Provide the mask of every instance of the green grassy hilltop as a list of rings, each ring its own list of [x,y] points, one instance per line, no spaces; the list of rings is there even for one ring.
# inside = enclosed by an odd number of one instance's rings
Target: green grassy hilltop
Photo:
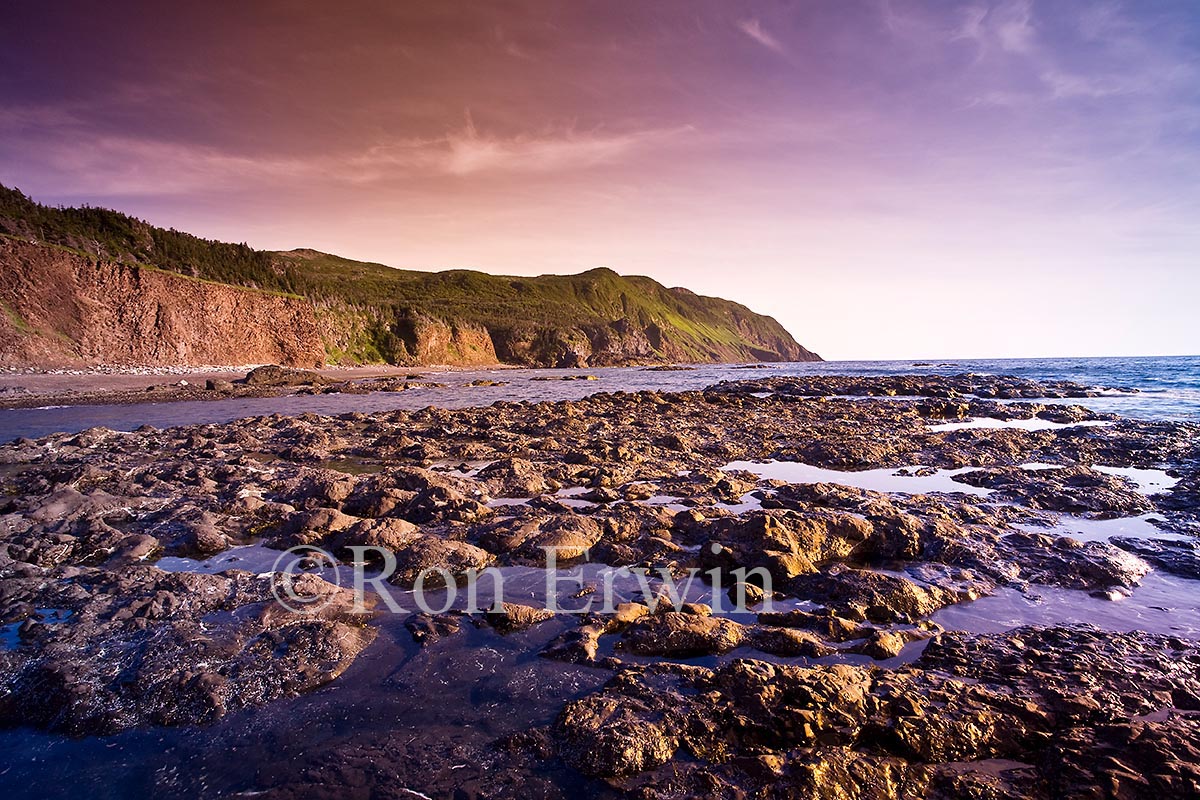
[[[260,251],[249,246],[208,240],[175,230],[160,228],[117,211],[94,207],[54,208],[38,204],[17,190],[0,186],[0,233],[36,242],[71,248],[103,259],[148,265],[190,277],[304,297],[313,304],[330,362],[481,363],[492,361],[541,366],[572,366],[647,363],[670,361],[817,360],[777,322],[730,301],[697,295],[685,289],[667,288],[648,277],[619,275],[606,267],[566,276],[510,277],[465,270],[434,272],[396,269],[304,249],[282,252]]]

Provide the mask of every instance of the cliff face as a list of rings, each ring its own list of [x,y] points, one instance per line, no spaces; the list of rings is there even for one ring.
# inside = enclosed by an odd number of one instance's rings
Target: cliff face
[[[385,362],[394,364],[425,365],[484,366],[500,364],[490,333],[482,326],[459,320],[448,322],[412,310],[397,314],[376,307],[352,305],[342,302],[319,301],[315,304],[318,329],[329,361],[335,363]]]
[[[669,289],[645,276],[623,276],[603,267],[576,275],[500,276],[465,270],[420,272],[355,261],[310,250],[275,253],[274,266],[281,283],[313,299],[321,312],[325,341],[332,360],[344,362],[382,360],[398,363],[429,363],[427,353],[439,353],[431,363],[478,363],[490,357],[509,364],[545,367],[616,366],[670,362],[813,361],[820,357],[800,346],[778,322],[731,301],[701,296],[682,288]]]
[[[397,364],[443,364],[468,366],[501,363],[533,367],[573,368],[654,364],[667,362],[712,363],[746,361],[817,361],[821,358],[797,344],[784,332],[776,337],[757,330],[740,330],[733,321],[730,328],[739,331],[741,340],[733,343],[684,335],[678,330],[652,322],[640,323],[628,318],[572,324],[519,320],[481,322],[452,317],[444,319],[410,308],[392,314],[377,308],[337,307],[318,312],[318,322],[330,361],[337,363],[381,361]]]
[[[65,366],[95,364],[158,366],[263,363],[314,366],[324,363],[325,355],[311,304],[301,299],[192,279],[167,272],[105,260],[59,248],[0,237],[0,364]]]
[[[777,321],[733,302],[662,285],[647,276],[624,276],[603,267],[575,275],[503,276],[462,269],[432,272],[397,269],[308,250],[270,252],[161,228],[103,207],[53,208],[41,205],[16,190],[0,186],[0,349],[0,364],[48,365],[94,363],[141,365],[376,363],[468,366],[501,363],[546,367],[620,366],[669,362],[816,361],[820,357],[800,346]]]
[[[550,276],[516,281],[520,285],[543,280],[550,284],[568,283],[578,308],[574,314],[560,313],[537,323],[522,322],[514,317],[493,317],[487,321],[498,355],[506,362],[531,365],[566,367],[609,366],[670,362],[819,361],[820,357],[799,345],[779,323],[728,300],[699,296],[683,288],[667,289],[649,278],[620,276],[610,270],[600,269],[574,276]],[[553,297],[549,286],[542,291]]]
[[[569,284],[570,294],[560,297],[533,279],[508,279],[471,272],[469,286],[457,286],[452,303],[445,300],[446,273],[422,273],[417,286],[389,286],[402,303],[354,303],[338,298],[302,298],[192,278],[151,267],[132,265],[54,246],[0,236],[0,365],[76,366],[97,364],[155,366],[272,363],[311,367],[328,362],[479,366],[503,363],[539,367],[586,367],[686,362],[818,360],[775,322],[732,302],[662,287],[648,279],[624,278],[604,269],[578,276],[546,276],[556,291]],[[496,286],[515,292],[513,297],[502,297]]]
[[[754,332],[745,332],[749,341],[758,341],[759,346],[747,343],[732,344],[714,340],[702,341],[684,337],[654,322],[643,326],[625,317],[606,324],[583,325],[578,327],[519,325],[497,328],[492,332],[497,354],[506,363],[567,368],[594,366],[618,366],[669,362],[712,363],[746,361],[818,361],[819,357],[795,343],[787,336],[756,340]]]

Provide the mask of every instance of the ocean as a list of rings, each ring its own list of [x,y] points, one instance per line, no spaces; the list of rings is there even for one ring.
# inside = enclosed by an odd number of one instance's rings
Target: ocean
[[[653,371],[638,367],[599,368],[584,370],[499,369],[449,372],[421,371],[429,379],[447,384],[443,387],[357,395],[341,394],[114,405],[73,406],[0,410],[0,443],[19,437],[38,437],[57,432],[75,432],[97,426],[130,431],[146,423],[159,428],[200,423],[221,423],[250,416],[311,413],[330,415],[434,406],[452,408],[487,405],[496,401],[551,401],[577,399],[596,392],[652,390],[679,391],[700,389],[724,380],[738,380],[784,375],[958,374],[966,372],[1011,375],[1036,380],[1069,380],[1106,390],[1102,397],[1068,400],[1093,409],[1143,419],[1200,421],[1200,356],[1154,357],[880,361],[834,361],[811,363],[772,363],[760,369],[748,369],[746,365],[700,365],[685,371]],[[595,381],[532,380],[582,373],[597,376]],[[467,386],[476,379],[503,381],[503,386]]]

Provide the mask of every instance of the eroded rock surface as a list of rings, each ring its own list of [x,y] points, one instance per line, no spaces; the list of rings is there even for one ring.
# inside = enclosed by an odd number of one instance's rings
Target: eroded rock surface
[[[991,594],[1051,591],[1133,599],[1157,571],[1196,578],[1194,541],[1130,537],[1084,542],[1059,534],[1060,513],[1119,519],[1154,511],[1169,532],[1190,531],[1200,477],[1200,428],[1192,424],[1105,419],[1080,407],[1043,405],[1038,398],[1088,397],[1091,387],[969,375],[751,380],[688,393],[598,394],[580,401],[362,414],[281,416],[127,433],[98,429],[0,445],[0,722],[84,735],[148,725],[192,725],[289,698],[338,679],[368,646],[399,641],[380,619],[351,612],[349,595],[312,574],[302,579],[304,590],[333,600],[317,613],[291,614],[274,603],[270,572],[167,573],[162,558],[219,559],[241,545],[320,547],[343,561],[361,555],[372,571],[394,565],[388,586],[455,584],[472,570],[603,564],[648,570],[653,579],[722,572],[719,592],[700,577],[680,608],[623,596],[612,612],[554,618],[524,595],[490,614],[423,613],[397,621],[405,647],[470,669],[523,647],[514,675],[536,662],[538,679],[476,704],[491,742],[427,752],[429,781],[392,762],[414,755],[407,718],[323,750],[311,771],[272,783],[277,796],[337,795],[340,763],[362,780],[448,793],[467,786],[485,796],[562,796],[565,786],[639,797],[1187,797],[1196,789],[1196,644],[1188,639],[1051,626],[990,635],[943,631],[933,615]],[[785,482],[727,468],[730,462],[795,461],[831,470],[888,469],[894,491],[871,491],[836,482]],[[543,725],[505,731],[504,703],[537,703],[533,687],[549,676],[562,680],[566,708],[541,709]],[[980,417],[1105,425],[1028,430],[1013,428],[931,429],[941,421]],[[1097,466],[1169,469],[1179,482],[1165,493],[1151,494]],[[436,691],[440,679],[387,650],[396,663],[387,691]],[[940,471],[959,470],[934,493],[913,492],[904,482]],[[578,689],[598,674],[613,679],[600,693]],[[599,588],[595,581],[568,598],[582,604]],[[454,776],[461,764],[487,765],[461,781]],[[739,595],[751,606],[726,615]]]
[[[845,797],[1024,798],[1185,796],[1200,790],[1200,652],[1194,644],[1143,634],[1115,635],[1085,626],[1072,628],[1025,628],[986,638],[943,633],[913,667],[894,670],[839,665],[805,668],[741,659],[715,669],[675,665],[625,667],[602,691],[567,705],[552,728],[557,754],[574,767],[640,797]]]
[[[176,725],[207,722],[232,711],[295,695],[337,678],[376,635],[361,615],[352,614],[353,595],[313,575],[294,581],[296,595],[326,601],[316,614],[293,613],[275,602],[270,587],[272,579],[235,571],[219,575],[171,573],[140,566],[117,571],[67,567],[50,573],[6,578],[1,597],[8,625],[17,625],[18,646],[0,651],[0,725],[25,724],[78,734],[106,734],[140,724]]]

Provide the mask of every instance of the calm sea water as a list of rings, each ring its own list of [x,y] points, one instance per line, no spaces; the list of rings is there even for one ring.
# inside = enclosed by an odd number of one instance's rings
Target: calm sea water
[[[1011,375],[1038,380],[1063,379],[1098,387],[1139,389],[1137,393],[1112,392],[1098,398],[1070,400],[1095,409],[1138,418],[1200,420],[1200,356],[1169,357],[964,360],[931,362],[895,361],[857,361],[769,364],[766,369],[748,369],[733,365],[703,365],[687,371],[656,372],[638,368],[603,368],[588,370],[487,370],[424,375],[448,386],[368,395],[323,395],[179,402],[0,410],[0,442],[22,436],[35,437],[61,431],[75,432],[96,426],[128,431],[145,424],[161,427],[200,423],[221,423],[253,415],[314,413],[326,415],[436,406],[450,408],[486,405],[498,400],[529,401],[577,399],[595,392],[653,390],[676,391],[704,388],[717,382],[780,375],[850,375],[990,373]],[[596,381],[541,381],[532,379],[575,374],[596,375]],[[507,382],[500,387],[473,387],[465,385],[481,377]]]

